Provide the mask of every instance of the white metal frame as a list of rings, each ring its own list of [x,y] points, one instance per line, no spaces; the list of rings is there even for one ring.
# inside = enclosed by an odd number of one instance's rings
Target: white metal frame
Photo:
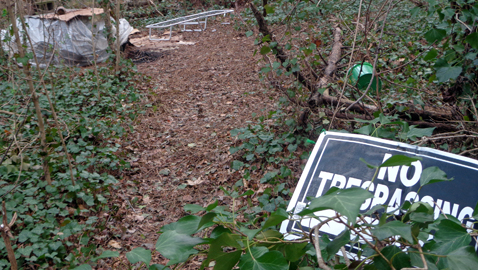
[[[202,31],[206,30],[207,26],[207,21],[208,17],[220,15],[224,16],[228,13],[235,11],[232,8],[227,10],[214,10],[195,14],[181,17],[161,22],[145,26],[149,29],[149,39],[155,41],[166,41],[171,39],[173,26],[178,25],[182,25],[182,31]],[[152,29],[158,29],[167,28],[169,27],[170,29],[169,37],[165,39],[160,39],[152,38]],[[199,29],[186,29],[186,25],[198,25]],[[200,25],[203,24],[203,26]]]

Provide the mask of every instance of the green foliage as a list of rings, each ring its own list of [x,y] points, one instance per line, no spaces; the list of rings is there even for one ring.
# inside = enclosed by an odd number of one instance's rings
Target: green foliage
[[[297,157],[294,154],[298,152],[300,146],[308,139],[294,132],[301,128],[296,126],[294,121],[287,121],[288,131],[280,132],[279,128],[284,117],[281,111],[270,111],[267,117],[259,117],[259,123],[254,125],[250,125],[244,128],[236,128],[231,131],[231,136],[237,138],[241,143],[237,146],[230,147],[230,154],[240,153],[244,162],[235,161],[232,165],[234,169],[238,170],[244,167],[251,168],[250,164],[256,161],[264,161],[268,163],[279,165]],[[278,176],[282,178],[288,176],[289,171],[284,168],[278,173],[267,176],[264,182],[268,182]],[[270,118],[268,125],[264,122]]]
[[[354,130],[355,133],[373,136],[376,137],[391,139],[403,141],[415,141],[419,138],[425,136],[432,136],[434,128],[418,128],[414,125],[410,126],[406,121],[399,120],[397,116],[387,116],[381,113],[376,119],[370,120],[354,119],[358,122],[365,123],[361,128]]]
[[[428,11],[428,18],[433,20],[433,28],[424,35],[425,39],[430,43],[434,43],[438,52],[437,56],[433,58],[435,64],[434,67],[438,83],[448,83],[448,87],[455,86],[463,90],[458,91],[453,90],[453,94],[459,97],[464,97],[464,102],[470,106],[469,101],[468,97],[473,96],[477,89],[476,84],[477,77],[476,68],[478,61],[478,34],[474,28],[475,22],[478,15],[478,6],[476,2],[468,1],[433,1],[430,0],[427,7]],[[469,110],[474,110],[474,107]]]
[[[215,203],[205,208],[188,206],[184,209],[203,210],[196,215],[183,218],[171,226],[167,225],[161,229],[162,233],[155,249],[171,261],[167,265],[178,265],[191,259],[191,256],[207,256],[200,268],[210,267],[223,270],[238,269],[316,269],[320,259],[332,269],[350,269],[336,254],[343,246],[356,245],[360,247],[359,252],[352,261],[356,268],[362,266],[366,269],[386,269],[421,268],[425,262],[429,269],[477,269],[478,259],[473,247],[469,246],[474,229],[466,227],[459,221],[450,216],[444,216],[434,219],[434,210],[428,203],[418,202],[411,204],[407,202],[397,210],[401,212],[399,216],[385,211],[376,212],[373,218],[366,213],[361,213],[360,206],[366,200],[373,197],[369,191],[360,188],[340,189],[332,188],[324,195],[311,201],[309,205],[296,216],[281,209],[274,212],[256,211],[246,207],[234,212],[233,207],[219,206]],[[324,235],[319,238],[319,243],[308,243],[311,237],[306,230],[292,242],[284,239],[288,234],[281,234],[276,228],[282,221],[293,218],[297,221],[314,218],[324,221],[318,226],[324,226],[331,221],[345,225],[345,229],[331,241]],[[423,178],[428,179],[422,185],[432,183],[432,179],[451,180],[435,167],[422,173]],[[407,165],[414,161],[400,155],[388,162],[374,168],[377,172],[380,167]],[[236,191],[227,193],[233,200],[232,205],[243,196],[253,195],[248,192],[240,195]],[[319,211],[332,209],[337,214],[328,217],[316,216]],[[199,234],[202,238],[194,237]],[[317,252],[321,254],[319,259]]]
[[[59,268],[77,265],[97,252],[96,246],[92,245],[90,240],[94,235],[93,230],[102,223],[95,213],[102,211],[109,211],[106,199],[112,187],[117,181],[114,173],[128,167],[121,149],[120,139],[125,133],[124,126],[130,123],[137,112],[132,111],[132,104],[141,97],[132,86],[137,77],[130,62],[125,61],[123,70],[117,73],[107,68],[98,68],[98,74],[88,69],[51,68],[33,72],[33,79],[39,81],[42,76],[58,117],[60,126],[57,125],[52,116],[49,103],[44,93],[39,92],[40,105],[43,110],[47,135],[48,153],[39,150],[39,133],[37,121],[26,109],[28,105],[28,87],[25,81],[18,79],[15,83],[5,82],[0,85],[0,98],[5,110],[21,114],[18,119],[0,122],[0,129],[5,131],[0,138],[0,151],[5,160],[0,167],[2,178],[0,182],[0,201],[5,201],[9,219],[15,211],[19,217],[13,230],[14,240],[19,245],[14,247],[19,265],[34,263],[40,267],[55,266]],[[53,183],[48,186],[43,178],[42,159],[43,155],[47,155]],[[68,163],[67,154],[71,157],[76,184],[72,185]],[[68,153],[64,153],[59,133],[63,134]],[[6,250],[0,241],[0,257],[6,258]],[[7,151],[14,135],[18,131],[14,145]],[[73,248],[79,244],[81,248]]]

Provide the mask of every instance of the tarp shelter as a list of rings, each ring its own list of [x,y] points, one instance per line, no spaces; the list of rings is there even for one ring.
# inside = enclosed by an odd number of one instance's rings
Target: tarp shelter
[[[33,48],[41,66],[45,66],[49,64],[57,65],[80,66],[87,66],[92,64],[96,60],[97,63],[103,62],[108,58],[105,22],[102,15],[104,9],[96,8],[88,8],[77,10],[64,10],[61,15],[57,13],[52,13],[25,17],[25,22],[27,26],[26,31],[30,37]],[[11,55],[18,52],[14,36],[10,38],[10,32],[2,29],[1,34],[3,49]],[[121,44],[126,43],[130,34],[134,30],[125,19],[120,19],[119,28],[119,39]],[[23,28],[19,18],[16,23],[22,37]],[[112,35],[116,35],[116,29],[113,23]],[[28,41],[26,43],[29,50],[33,50]],[[32,65],[36,63],[31,60]]]

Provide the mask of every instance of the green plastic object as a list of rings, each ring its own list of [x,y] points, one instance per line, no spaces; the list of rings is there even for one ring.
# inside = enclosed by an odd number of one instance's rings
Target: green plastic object
[[[357,85],[358,89],[365,90],[368,86],[372,78],[373,72],[373,67],[370,63],[366,62],[363,62],[363,64],[361,63],[354,65],[351,69],[351,73],[349,77],[350,81],[352,85]],[[377,77],[376,76],[373,80],[371,87],[374,91],[377,91],[377,78],[378,80],[378,91],[380,91],[382,86],[381,80]]]

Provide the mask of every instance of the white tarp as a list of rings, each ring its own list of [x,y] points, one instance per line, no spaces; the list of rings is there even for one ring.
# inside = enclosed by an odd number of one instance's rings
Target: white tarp
[[[106,32],[104,21],[96,21],[93,25],[90,16],[77,16],[67,21],[44,18],[37,16],[28,16],[24,18],[27,26],[27,32],[30,37],[33,49],[41,66],[45,66],[49,64],[57,65],[80,66],[87,66],[92,64],[96,54],[96,63],[103,62],[108,58]],[[10,32],[6,30],[1,30],[1,36],[3,49],[11,56],[18,52],[14,36],[10,37]],[[120,19],[119,29],[120,43],[123,44],[127,42],[129,36],[133,29],[126,19]],[[20,20],[17,20],[17,25],[22,39],[23,28]],[[113,24],[112,34],[116,35],[116,29]],[[28,49],[31,52],[30,42],[26,41]],[[35,64],[33,60],[29,60],[33,64]]]

